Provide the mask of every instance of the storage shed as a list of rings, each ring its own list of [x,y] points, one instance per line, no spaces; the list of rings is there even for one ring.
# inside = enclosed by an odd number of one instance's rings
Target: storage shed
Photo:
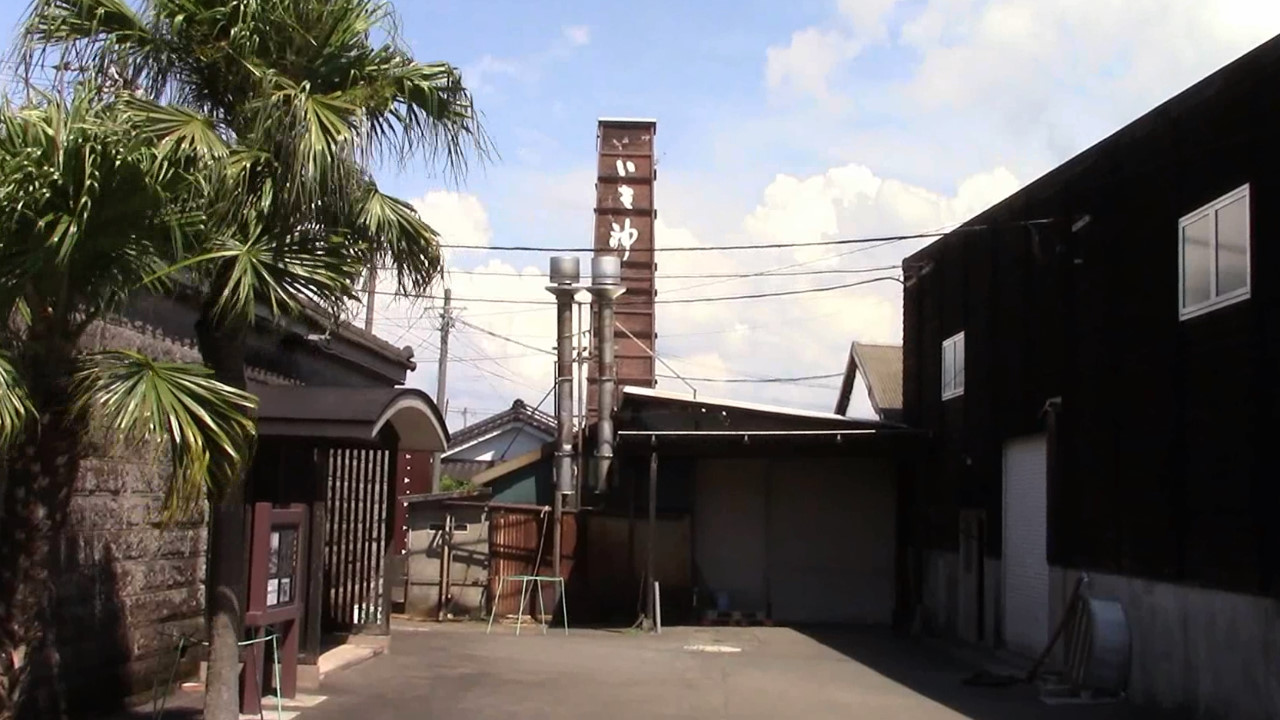
[[[409,529],[407,558],[408,580],[405,611],[411,616],[436,619],[465,617],[480,618],[486,610],[486,590],[489,574],[489,513],[485,502],[490,496],[486,490],[407,496]]]
[[[695,397],[629,386],[623,389],[618,416],[621,485],[611,493],[647,504],[645,493],[636,491],[648,475],[637,468],[647,467],[656,453],[658,468],[675,463],[683,472],[658,472],[657,507],[668,518],[682,510],[692,520],[688,551],[692,567],[690,583],[700,613],[716,605],[715,598],[727,601],[730,610],[761,613],[779,623],[856,623],[888,624],[894,620],[898,582],[898,458],[915,446],[919,433],[891,423],[854,419],[828,413]]]

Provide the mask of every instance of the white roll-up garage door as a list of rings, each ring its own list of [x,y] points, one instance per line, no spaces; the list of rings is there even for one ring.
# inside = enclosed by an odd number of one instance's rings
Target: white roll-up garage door
[[[727,592],[733,610],[770,611],[774,620],[783,623],[889,623],[892,617],[895,583],[895,487],[891,464],[869,461],[807,458],[792,460],[721,459],[700,461],[696,488],[694,528],[695,556],[702,581],[713,590]]]
[[[867,461],[806,459],[775,463],[769,490],[769,592],[774,620],[783,623],[889,624],[892,620],[895,574],[895,484],[887,466]]]
[[[1047,560],[1047,444],[1045,435],[1040,434],[1007,441],[1004,448],[1003,473],[1003,566],[1004,592],[1003,623],[1005,645],[1010,649],[1026,656],[1037,656],[1047,644],[1049,632],[1049,570]]]

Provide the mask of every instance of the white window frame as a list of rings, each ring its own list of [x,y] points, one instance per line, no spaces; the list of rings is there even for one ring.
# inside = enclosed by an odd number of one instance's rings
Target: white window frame
[[[958,345],[963,349],[965,344],[964,339],[964,330],[942,341],[941,383],[942,397],[943,401],[964,395],[964,372],[956,373],[954,359],[950,363],[950,373],[948,366],[948,352]]]
[[[1252,223],[1250,185],[1246,184],[1180,218],[1177,237],[1178,271],[1177,287],[1180,316],[1182,320],[1193,318],[1249,298],[1251,291],[1251,265]],[[1218,272],[1218,245],[1216,216],[1211,225],[1213,234],[1210,250],[1210,298],[1206,301],[1190,306],[1185,305],[1185,251],[1184,234],[1186,226],[1207,216],[1214,215],[1220,208],[1243,198],[1245,204],[1246,224],[1245,263],[1245,287],[1221,295],[1217,294]]]

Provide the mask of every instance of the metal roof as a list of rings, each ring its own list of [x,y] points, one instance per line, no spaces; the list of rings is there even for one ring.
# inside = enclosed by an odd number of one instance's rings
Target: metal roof
[[[857,373],[861,369],[866,383],[871,404],[878,417],[885,419],[886,413],[893,415],[903,409],[902,350],[901,345],[888,345],[855,342],[851,344],[846,368],[835,410],[836,414],[843,416],[847,413]]]
[[[851,421],[847,417],[837,414],[771,405],[731,400],[697,397],[690,394],[665,391],[635,386],[623,386],[621,394],[643,397],[749,411],[789,417],[846,422]]]
[[[384,428],[393,428],[399,438],[399,449],[407,451],[439,451],[446,447],[450,437],[442,416],[432,399],[422,391],[413,388],[293,386],[261,386],[253,389],[259,400],[258,425],[260,435],[269,436],[375,442]]]

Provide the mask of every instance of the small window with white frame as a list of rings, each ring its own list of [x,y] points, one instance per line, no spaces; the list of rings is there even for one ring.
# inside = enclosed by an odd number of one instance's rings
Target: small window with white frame
[[[1186,319],[1247,298],[1250,293],[1250,254],[1251,234],[1249,185],[1246,185],[1179,219],[1179,271],[1180,317]]]
[[[942,399],[945,400],[964,394],[965,347],[963,331],[943,341],[942,347]]]

